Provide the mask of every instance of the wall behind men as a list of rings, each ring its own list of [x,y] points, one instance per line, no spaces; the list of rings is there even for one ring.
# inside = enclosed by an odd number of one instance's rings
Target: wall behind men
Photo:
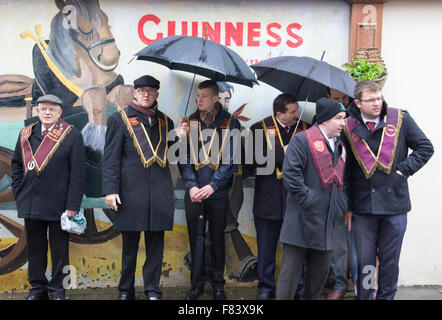
[[[440,234],[440,228],[442,221],[439,204],[440,194],[442,187],[442,176],[440,165],[442,159],[439,151],[442,147],[442,133],[440,123],[441,112],[440,93],[440,76],[442,72],[442,66],[440,62],[440,54],[442,50],[442,43],[433,35],[442,33],[442,23],[440,16],[442,9],[442,1],[411,1],[397,0],[384,3],[383,24],[382,54],[389,73],[384,89],[384,95],[390,105],[407,109],[417,123],[434,145],[435,154],[426,166],[414,176],[409,178],[409,182],[412,205],[412,210],[408,215],[408,224],[401,255],[400,263],[399,284],[406,285],[442,284],[442,238]]]
[[[150,74],[161,80],[159,106],[177,123],[183,115],[193,75],[177,71],[171,71],[165,67],[146,61],[131,61],[134,54],[156,39],[174,34],[202,35],[207,23],[207,38],[228,46],[235,51],[249,64],[280,55],[310,56],[319,59],[325,50],[324,60],[338,67],[347,60],[350,12],[350,5],[345,1],[295,1],[233,0],[213,1],[191,0],[178,1],[162,0],[142,1],[102,0],[98,3],[106,15],[118,48],[121,54],[118,65],[114,71],[124,77],[124,83],[130,85],[141,75]],[[49,40],[51,33],[51,20],[59,12],[53,0],[0,0],[0,19],[2,26],[0,65],[0,75],[5,79],[11,74],[22,75],[34,79],[32,52],[35,42],[29,38],[23,39],[18,35],[26,30],[36,35],[35,26],[41,25],[41,40]],[[100,243],[71,242],[71,264],[78,269],[78,287],[115,286],[119,279],[121,252],[121,238],[111,233]],[[189,272],[182,259],[189,249],[183,208],[176,208],[174,231],[166,233],[165,258],[163,269],[162,284],[171,286],[189,284]],[[242,124],[247,127],[271,113],[273,100],[280,92],[263,83],[253,88],[233,84],[234,90],[230,105],[231,113],[244,103],[249,103],[242,114],[252,119]],[[25,107],[0,106],[0,145],[6,153],[14,148],[18,133],[26,117]],[[23,220],[17,218],[13,203],[3,201],[0,205],[0,251],[6,255],[17,239],[6,226],[10,218],[20,230],[23,226]],[[246,186],[244,203],[238,217],[239,229],[252,253],[256,256],[256,243],[252,212],[253,189]],[[0,291],[28,289],[26,260],[19,269],[0,272]],[[110,223],[99,209],[95,213],[98,231],[106,230]],[[2,172],[0,184],[0,203],[3,192],[7,194],[8,173]],[[141,280],[141,266],[144,261],[144,249],[141,245],[137,269],[137,285]],[[195,110],[195,87],[190,100],[189,111]],[[182,190],[177,190],[176,197],[182,197]],[[196,83],[206,79],[197,75]],[[6,261],[2,256],[0,260],[0,267]],[[91,74],[91,84],[96,85]],[[228,277],[229,283],[237,283]],[[78,1],[67,1],[68,5]]]

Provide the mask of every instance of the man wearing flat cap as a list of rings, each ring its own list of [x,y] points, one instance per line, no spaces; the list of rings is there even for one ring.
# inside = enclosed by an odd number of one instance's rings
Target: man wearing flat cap
[[[134,80],[133,100],[128,106],[111,115],[108,120],[104,152],[103,177],[103,191],[106,196],[106,204],[115,210],[114,228],[121,231],[122,237],[122,271],[118,288],[119,292],[118,300],[130,300],[135,299],[135,270],[141,232],[144,231],[146,259],[142,270],[145,294],[149,300],[156,300],[161,298],[162,293],[159,286],[162,267],[164,246],[164,230],[172,230],[174,213],[173,185],[167,157],[168,148],[173,141],[169,141],[169,131],[174,129],[174,123],[169,117],[158,109],[157,99],[159,95],[160,82],[152,76],[146,75]]]
[[[339,137],[344,126],[346,111],[342,104],[327,98],[322,98],[317,101],[316,112],[312,127],[294,136],[287,149],[283,165],[283,181],[288,192],[285,213],[281,229],[280,240],[283,244],[282,265],[276,288],[276,299],[289,300],[293,299],[298,282],[305,264],[305,280],[303,298],[311,300],[317,299],[328,276],[333,250],[335,231],[336,226],[342,216],[347,210],[347,198],[344,191],[345,149]]]
[[[79,211],[85,188],[85,151],[81,134],[71,125],[60,118],[62,101],[54,95],[44,95],[37,100],[37,113],[40,120],[21,130],[12,160],[12,187],[17,206],[18,216],[24,218],[27,242],[28,260],[28,278],[31,288],[27,300],[65,300],[65,290],[62,279],[66,276],[63,272],[64,267],[69,265],[69,234],[61,229],[60,217],[65,210],[70,218]],[[48,242],[47,235],[48,229],[52,263],[52,276],[49,282],[46,277]]]

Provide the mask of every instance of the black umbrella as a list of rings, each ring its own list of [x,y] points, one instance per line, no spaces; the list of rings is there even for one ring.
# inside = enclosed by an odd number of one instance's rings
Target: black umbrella
[[[344,71],[323,61],[308,57],[286,56],[271,58],[249,66],[256,71],[257,79],[283,92],[292,94],[299,101],[307,101],[314,102],[320,98],[326,96],[328,87],[337,90],[351,97],[354,97],[354,88],[356,83],[352,77]]]
[[[243,59],[236,53],[232,50],[216,42],[201,37],[181,36],[171,36],[158,40],[136,53],[137,60],[144,60],[162,64],[172,70],[179,70],[201,75],[216,81],[225,81],[245,85],[251,87],[258,83],[255,76]],[[191,91],[193,86],[193,81],[192,83]]]

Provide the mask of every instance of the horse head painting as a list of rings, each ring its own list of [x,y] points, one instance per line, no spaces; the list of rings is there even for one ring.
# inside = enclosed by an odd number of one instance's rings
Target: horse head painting
[[[94,167],[100,167],[103,152],[106,127],[106,115],[117,108],[128,104],[132,96],[132,86],[124,84],[124,79],[114,71],[119,62],[120,54],[108,22],[108,18],[104,11],[100,8],[98,0],[55,0],[55,4],[59,10],[52,20],[49,40],[41,40],[41,26],[36,27],[37,37],[28,31],[22,32],[21,37],[33,39],[36,43],[33,49],[33,66],[35,78],[32,90],[32,97],[34,101],[44,94],[50,93],[59,96],[63,101],[63,118],[81,130],[87,150],[87,156],[89,164]]]

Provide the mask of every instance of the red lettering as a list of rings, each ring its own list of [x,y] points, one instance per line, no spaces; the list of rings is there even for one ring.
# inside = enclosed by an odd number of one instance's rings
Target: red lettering
[[[277,34],[270,30],[273,28],[281,29],[281,25],[278,23],[269,23],[271,24],[267,25],[267,31],[268,35],[274,38],[276,40],[273,42],[267,39],[266,43],[268,46],[273,47],[279,46],[281,42],[281,37]]]
[[[197,21],[193,21],[192,24],[192,36],[194,37],[198,37],[198,23]]]
[[[297,23],[293,23],[287,26],[287,31],[288,35],[292,37],[297,40],[297,42],[293,42],[289,40],[286,41],[286,43],[289,47],[294,48],[296,48],[300,46],[303,42],[303,38],[296,34],[292,32],[292,29],[296,29],[299,30],[303,27],[299,24]]]
[[[152,14],[149,14],[144,16],[139,20],[138,27],[138,34],[141,41],[147,45],[148,45],[158,40],[163,38],[163,34],[161,33],[157,33],[157,37],[155,39],[151,39],[146,36],[144,32],[144,26],[147,22],[151,21],[155,23],[157,25],[159,24],[161,20],[156,16]]]
[[[260,44],[259,40],[255,40],[255,38],[260,36],[260,33],[261,23],[257,22],[252,22],[248,23],[248,46],[253,46],[251,47],[259,46]]]
[[[174,21],[168,21],[168,36],[171,36],[175,35],[175,30],[176,22]]]
[[[221,23],[219,22],[215,22],[213,28],[208,22],[204,22],[202,23],[203,33],[204,37],[218,43],[220,43],[221,27]]]
[[[227,46],[231,46],[231,40],[232,38],[237,46],[242,46],[243,44],[243,24],[244,23],[240,22],[236,24],[236,29],[232,22],[226,22],[225,25],[225,45]]]
[[[188,21],[183,21],[182,23],[181,21],[181,26],[182,30],[181,34],[184,36],[187,36],[188,35],[187,22]]]

